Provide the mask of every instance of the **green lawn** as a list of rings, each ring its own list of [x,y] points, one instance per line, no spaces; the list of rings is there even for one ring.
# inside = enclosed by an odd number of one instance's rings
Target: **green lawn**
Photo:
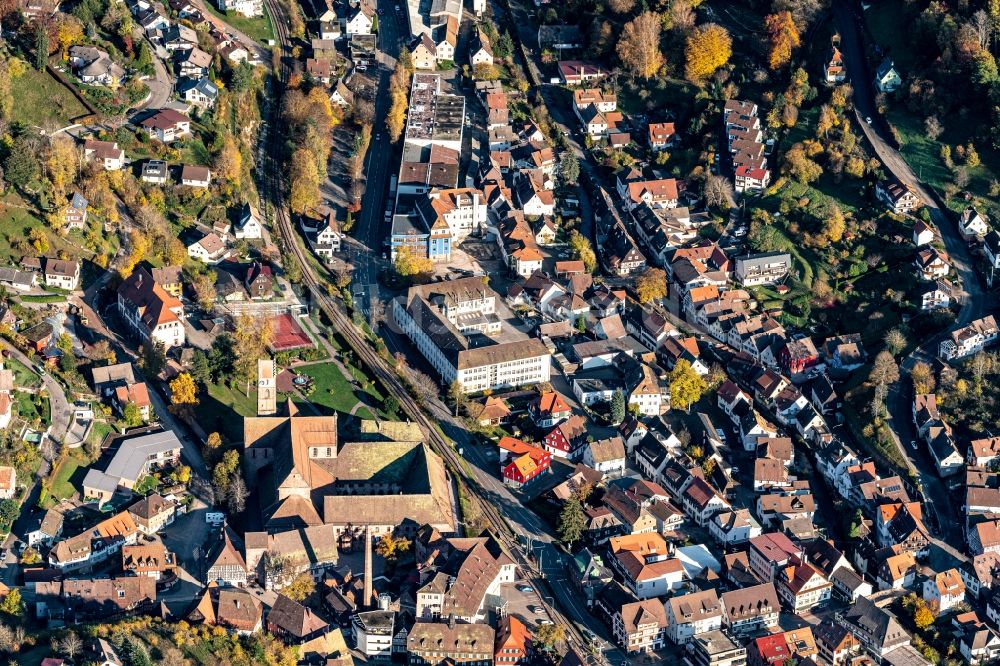
[[[212,157],[209,151],[201,139],[190,139],[186,141],[181,149],[180,158],[182,163],[189,165],[211,165]]]
[[[207,2],[203,4],[212,13],[234,28],[244,33],[256,41],[263,43],[274,38],[274,31],[269,14],[265,11],[263,17],[248,18],[233,12],[226,13],[218,10],[213,2]]]
[[[27,238],[32,229],[44,226],[43,222],[31,211],[20,207],[24,203],[15,193],[0,198],[0,235],[4,242],[0,243],[0,264],[9,265],[15,258],[20,259],[22,253],[14,249],[14,244]]]
[[[46,72],[41,72],[29,67],[24,74],[11,82],[12,96],[15,101],[12,120],[34,126],[61,128],[67,126],[73,118],[86,114],[87,110],[79,100],[64,86]]]
[[[135,492],[140,495],[145,495],[154,490],[159,486],[159,482],[153,475],[146,475],[135,485]]]
[[[81,466],[89,464],[81,450],[72,448],[58,469],[56,474],[49,489],[49,493],[52,499],[57,501],[71,497],[77,490],[72,482],[73,477]]]
[[[33,422],[36,418],[40,419],[42,426],[47,426],[50,422],[49,398],[39,398],[37,404],[35,401],[36,395],[22,392],[16,392],[16,398],[15,398],[18,416],[28,422]]]
[[[9,357],[4,360],[4,367],[9,370],[13,371],[14,376],[15,386],[29,388],[37,386],[40,382],[38,375],[14,358]]]
[[[667,109],[682,117],[688,115],[691,111],[697,90],[696,86],[688,82],[676,79],[664,79],[658,77],[650,81],[648,86],[645,82],[638,81],[632,86],[628,87],[620,97],[622,111],[629,115],[633,115],[637,113],[654,113],[659,110]]]
[[[298,372],[312,377],[315,382],[315,391],[307,397],[312,403],[338,412],[349,413],[354,406],[359,400],[354,388],[345,378],[337,365],[333,363],[322,363],[301,368]]]
[[[227,386],[219,384],[208,384],[208,395],[202,395],[196,411],[196,417],[207,433],[218,432],[229,442],[237,442],[243,440],[243,417],[256,416],[256,394],[252,390],[249,396],[238,390],[231,389]]]
[[[951,180],[952,175],[941,159],[940,152],[941,143],[927,138],[923,119],[916,116],[900,105],[896,105],[887,112],[887,120],[897,130],[900,142],[900,151],[918,177],[936,188]]]
[[[103,421],[95,421],[93,424],[87,437],[87,442],[92,443],[96,445],[103,441],[106,436],[111,433],[117,432],[116,428],[112,425]]]
[[[897,131],[900,143],[900,151],[918,178],[929,184],[944,198],[944,186],[953,180],[952,172],[941,159],[941,145],[946,144],[953,146],[966,144],[971,140],[969,124],[950,123],[944,119],[945,131],[937,141],[930,140],[926,135],[923,118],[913,114],[900,104],[887,111],[887,119]],[[994,212],[994,198],[989,196],[990,183],[1000,175],[1000,155],[983,141],[975,145],[981,164],[973,168],[966,167],[970,179],[966,190],[981,200],[974,204],[985,205],[990,213]],[[958,213],[968,204],[960,195],[947,202],[949,207]],[[961,165],[961,160],[953,156],[956,165]]]

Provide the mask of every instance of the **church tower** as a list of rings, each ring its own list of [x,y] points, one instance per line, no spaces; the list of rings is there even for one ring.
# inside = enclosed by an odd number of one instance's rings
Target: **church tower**
[[[257,386],[257,416],[268,416],[275,415],[277,411],[276,402],[276,387],[275,364],[273,360],[267,359],[259,359],[257,369],[258,373]]]

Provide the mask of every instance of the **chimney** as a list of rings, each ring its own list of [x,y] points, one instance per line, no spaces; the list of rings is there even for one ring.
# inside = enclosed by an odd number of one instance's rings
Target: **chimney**
[[[370,533],[370,528],[366,525],[364,533],[364,547],[365,551],[364,570],[364,591],[363,606],[366,608],[370,607],[373,593],[372,581],[373,577],[372,552]]]
[[[235,606],[238,610],[239,609],[241,605],[241,601],[237,598],[236,600],[235,598]]]

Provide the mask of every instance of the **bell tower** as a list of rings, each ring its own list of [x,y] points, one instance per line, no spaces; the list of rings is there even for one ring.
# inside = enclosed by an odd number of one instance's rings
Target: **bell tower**
[[[269,359],[259,359],[257,366],[257,416],[268,416],[275,415],[277,411],[276,402],[276,387],[275,364],[273,360]]]

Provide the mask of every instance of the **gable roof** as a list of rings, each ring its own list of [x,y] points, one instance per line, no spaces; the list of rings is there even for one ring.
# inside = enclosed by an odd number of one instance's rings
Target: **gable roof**
[[[268,625],[288,633],[297,638],[303,638],[325,629],[330,625],[314,614],[312,610],[282,594],[278,594],[277,598],[268,615],[267,620]]]

